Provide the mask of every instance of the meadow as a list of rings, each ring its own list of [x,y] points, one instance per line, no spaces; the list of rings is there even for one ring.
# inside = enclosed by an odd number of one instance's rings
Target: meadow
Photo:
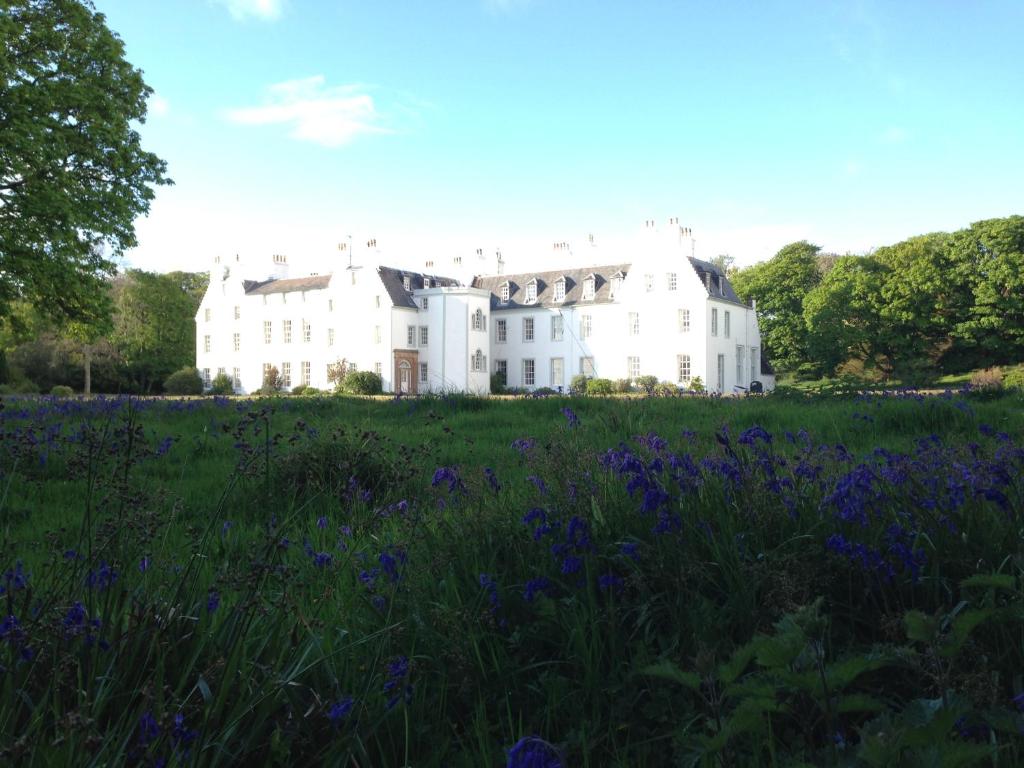
[[[0,759],[11,765],[203,765],[476,766],[1016,765],[1024,763],[1024,446],[1024,395],[962,392],[922,395],[633,398],[316,397],[156,399],[4,398],[0,412],[0,600]]]

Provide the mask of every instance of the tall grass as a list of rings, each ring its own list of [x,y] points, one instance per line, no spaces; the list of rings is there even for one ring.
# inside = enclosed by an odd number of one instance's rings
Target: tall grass
[[[1020,511],[1024,503],[1021,399],[901,395],[883,397],[485,400],[476,398],[203,400],[5,400],[0,455],[0,561],[6,620],[0,633],[0,746],[4,759],[22,765],[96,764],[585,765],[896,764],[913,760],[1012,765],[1022,760],[1024,629]]]

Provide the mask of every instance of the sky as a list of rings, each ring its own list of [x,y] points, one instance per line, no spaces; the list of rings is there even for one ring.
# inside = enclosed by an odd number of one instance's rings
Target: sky
[[[353,242],[358,260],[372,237],[381,261],[418,268],[427,260],[501,250],[509,271],[596,260],[585,244],[592,234],[603,262],[628,261],[630,244],[648,218],[662,223],[673,217],[692,230],[698,258],[729,254],[741,267],[768,258],[786,243],[805,238],[833,253],[859,253],[924,232],[958,229],[978,220],[1024,212],[1024,60],[1019,43],[1024,3],[947,0],[698,2],[637,0],[179,0],[93,0],[154,92],[142,133],[144,146],[166,160],[174,186],[158,188],[149,216],[137,222],[138,247],[126,252],[123,265],[158,271],[207,269],[215,256],[241,254],[245,261],[285,253],[293,264],[330,264],[346,257],[337,244]],[[552,251],[554,242],[570,242],[572,251]]]

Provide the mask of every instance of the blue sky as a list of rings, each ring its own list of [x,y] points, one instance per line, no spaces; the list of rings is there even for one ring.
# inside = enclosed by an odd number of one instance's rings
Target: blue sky
[[[590,232],[613,261],[646,219],[676,216],[694,231],[698,257],[729,253],[742,265],[768,257],[787,242],[807,238],[834,252],[858,252],[927,231],[959,228],[979,219],[1024,212],[1024,63],[1019,44],[1024,2],[607,2],[603,0],[347,0],[177,0],[172,3],[95,0],[155,92],[143,133],[145,145],[167,160],[174,187],[160,189],[149,217],[138,222],[139,247],[126,255],[130,264],[150,269],[201,269],[217,254],[287,254],[295,260],[336,257],[336,243],[376,237],[389,262],[414,266],[427,257],[501,247],[512,269],[550,261],[553,241],[581,242]]]

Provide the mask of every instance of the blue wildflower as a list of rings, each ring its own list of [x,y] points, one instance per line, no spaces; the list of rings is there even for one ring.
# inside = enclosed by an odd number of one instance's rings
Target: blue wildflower
[[[160,728],[158,723],[151,713],[147,711],[140,717],[138,727],[138,741],[141,747],[145,747],[157,739],[160,733]]]
[[[206,606],[207,612],[212,613],[216,611],[220,604],[220,597],[219,592],[213,590],[209,591]]]
[[[528,736],[522,738],[508,750],[507,768],[564,768],[564,764],[553,746],[537,736]]]
[[[542,594],[548,595],[552,588],[552,584],[548,578],[542,576],[527,581],[524,587],[523,597],[526,602],[533,602],[537,595]]]
[[[330,706],[327,712],[327,716],[331,723],[337,726],[349,716],[354,708],[355,702],[354,698],[350,696],[345,696]]]
[[[564,407],[560,410],[567,420],[570,429],[580,426],[580,420],[574,411],[569,407]]]

